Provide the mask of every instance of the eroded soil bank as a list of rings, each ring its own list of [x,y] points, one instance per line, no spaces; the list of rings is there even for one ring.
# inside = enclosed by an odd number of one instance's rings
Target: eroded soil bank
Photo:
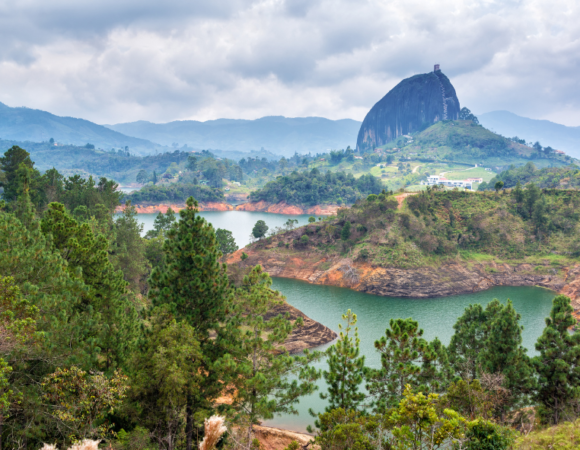
[[[318,205],[311,207],[303,207],[289,204],[282,202],[275,204],[264,202],[255,202],[245,203],[235,206],[229,203],[223,202],[207,202],[199,203],[198,207],[199,211],[231,211],[236,210],[240,211],[261,212],[290,215],[298,215],[311,214],[316,216],[331,215],[336,214],[339,207],[338,205]],[[134,205],[138,213],[165,213],[170,206],[173,211],[178,211],[185,208],[185,203],[173,204],[142,204]],[[122,212],[125,207],[121,205],[116,208],[116,212]]]
[[[298,279],[311,283],[338,286],[383,296],[418,298],[428,298],[443,297],[486,290],[494,286],[537,286],[547,288],[570,297],[576,311],[580,313],[580,264],[569,266],[553,266],[549,260],[534,264],[523,263],[519,264],[500,263],[492,261],[456,261],[442,264],[437,267],[426,267],[405,269],[378,267],[367,263],[341,258],[326,258],[315,252],[291,252],[283,248],[269,248],[258,250],[248,247],[242,250],[249,256],[242,264],[252,265],[261,264],[271,276]],[[242,249],[228,257],[228,263],[239,263],[241,259]]]

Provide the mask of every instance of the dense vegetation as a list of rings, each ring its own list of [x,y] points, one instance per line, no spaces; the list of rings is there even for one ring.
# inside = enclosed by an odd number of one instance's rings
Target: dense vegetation
[[[463,256],[469,259],[471,254],[479,254],[520,261],[542,255],[558,255],[563,260],[577,257],[580,253],[580,226],[579,222],[580,192],[573,190],[540,189],[533,184],[499,193],[479,193],[431,188],[407,198],[405,208],[397,209],[398,202],[386,192],[357,201],[351,208],[341,208],[336,216],[300,229],[299,233],[309,237],[308,250],[316,249],[323,255],[341,255],[363,260],[382,267],[419,267]],[[291,244],[300,240],[300,236],[294,233],[275,235],[256,245],[264,245],[271,240]],[[304,245],[296,245],[296,251],[302,250]]]
[[[411,319],[393,319],[374,345],[381,356],[381,366],[369,369],[360,355],[355,314],[348,310],[339,340],[324,354],[314,352],[292,357],[284,350],[284,341],[302,322],[274,312],[284,302],[261,267],[222,265],[220,246],[230,252],[234,247],[227,232],[218,232],[197,214],[196,201],[190,197],[177,222],[172,212],[159,216],[149,239],[142,239],[134,208],[128,203],[121,217],[113,218],[115,185],[103,179],[99,185],[63,180],[63,195],[57,184],[44,184],[24,149],[12,148],[1,161],[5,197],[0,210],[0,304],[0,447],[9,449],[38,450],[46,441],[63,448],[84,439],[100,439],[108,449],[191,450],[212,431],[207,418],[217,413],[226,419],[228,431],[219,446],[234,450],[257,450],[253,425],[280,413],[290,413],[299,399],[316,391],[315,381],[323,376],[328,383],[326,411],[316,412],[315,439],[322,450],[451,448],[457,444],[470,449],[510,449],[516,436],[514,414],[527,404],[535,404],[540,420],[547,425],[577,419],[580,397],[580,334],[568,331],[576,325],[568,297],[556,296],[545,330],[536,345],[539,356],[530,359],[522,345],[520,318],[510,302],[504,305],[495,300],[484,307],[472,304],[457,321],[450,345],[424,339],[419,324]],[[369,216],[368,227],[380,216],[405,217],[395,211],[396,201],[382,192],[356,204],[353,213]],[[412,206],[418,220],[431,216],[434,222],[447,203],[465,199],[430,192]],[[527,222],[539,217],[526,189],[521,205],[514,197],[513,209]],[[355,239],[365,230],[342,213],[343,226],[337,230],[343,243]],[[576,200],[540,192],[539,201],[565,208]],[[485,202],[506,207],[509,197],[479,196]],[[328,369],[320,372],[311,367],[313,360],[328,356]],[[51,197],[53,186],[57,202],[30,201]],[[428,194],[440,201],[431,211]],[[545,438],[529,435],[525,445]],[[532,205],[532,217],[527,217],[526,206]],[[311,221],[312,228],[323,223]]]
[[[530,162],[523,166],[516,168],[512,166],[507,170],[500,173],[487,183],[483,183],[479,186],[479,190],[489,190],[494,189],[495,184],[500,181],[503,182],[503,188],[514,188],[518,183],[524,185],[532,182],[541,188],[571,188],[578,189],[580,186],[580,169],[575,165],[537,169],[533,163]]]
[[[188,197],[193,196],[202,202],[224,201],[224,195],[222,190],[202,185],[190,183],[177,183],[165,185],[149,185],[144,187],[139,190],[127,195],[133,204],[156,203],[183,203]]]
[[[351,204],[361,197],[365,197],[370,194],[378,194],[382,188],[380,181],[371,175],[364,175],[357,179],[351,174],[326,172],[322,173],[317,169],[313,169],[309,172],[294,172],[289,175],[279,177],[274,181],[267,183],[264,188],[251,193],[250,201],[265,201],[275,203],[284,201],[290,204],[302,205],[333,204]]]

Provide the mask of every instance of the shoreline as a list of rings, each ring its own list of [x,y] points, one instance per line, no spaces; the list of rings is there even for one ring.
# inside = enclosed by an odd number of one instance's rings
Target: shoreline
[[[219,211],[223,212],[232,211],[263,212],[275,214],[294,215],[305,215],[309,214],[317,216],[327,216],[336,214],[340,206],[336,205],[317,205],[310,207],[305,207],[294,205],[290,205],[284,202],[275,204],[264,202],[249,202],[236,205],[226,202],[200,202],[197,209],[201,212],[210,211]],[[138,214],[164,213],[165,214],[170,207],[175,213],[185,208],[185,203],[162,203],[158,204],[133,204]],[[118,205],[114,212],[122,212],[124,209],[124,205]]]
[[[328,258],[312,252],[285,254],[284,250],[273,249],[257,250],[247,247],[229,256],[227,260],[228,265],[240,262],[243,251],[249,256],[243,263],[253,265],[259,264],[273,277],[295,279],[309,283],[341,287],[385,297],[416,298],[439,298],[483,291],[496,286],[533,286],[546,288],[558,294],[566,295],[571,299],[577,318],[580,318],[580,263],[559,267],[557,271],[550,263],[500,263],[493,261],[450,261],[435,267],[407,268],[381,267],[340,257]]]

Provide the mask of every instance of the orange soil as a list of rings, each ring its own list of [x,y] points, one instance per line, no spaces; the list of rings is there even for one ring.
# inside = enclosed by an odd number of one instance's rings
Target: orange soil
[[[290,205],[285,202],[281,202],[276,204],[269,203],[264,201],[252,202],[239,205],[234,209],[241,211],[251,211],[293,215],[311,214],[316,215],[334,215],[340,207],[337,205],[316,205],[312,207],[303,207],[295,205]]]
[[[166,213],[169,208],[176,212],[185,208],[185,204],[159,204],[157,205],[134,205],[137,212],[140,213]],[[234,206],[227,203],[209,202],[204,203],[200,203],[198,207],[199,211],[230,211],[234,210]],[[124,209],[124,205],[116,207],[116,212],[122,212]]]

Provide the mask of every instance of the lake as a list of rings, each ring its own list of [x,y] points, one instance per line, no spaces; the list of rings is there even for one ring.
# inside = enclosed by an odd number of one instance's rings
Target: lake
[[[258,212],[236,211],[228,211],[224,212],[214,211],[208,211],[206,212],[199,212],[199,215],[203,217],[217,229],[220,228],[231,231],[237,245],[241,248],[249,244],[251,231],[258,220],[264,220],[270,229],[283,225],[289,219],[298,219],[298,225],[303,225],[307,223],[310,215],[286,215]],[[138,219],[144,226],[143,234],[152,229],[153,229],[153,223],[158,214],[138,214]]]
[[[551,301],[555,295],[552,291],[534,287],[497,287],[481,292],[434,299],[418,299],[383,297],[332,286],[312,285],[302,281],[276,278],[272,286],[286,296],[288,302],[313,319],[338,332],[338,325],[341,321],[341,317],[349,308],[358,315],[358,325],[361,342],[361,352],[366,358],[366,365],[373,367],[380,367],[380,358],[374,349],[374,342],[383,335],[391,318],[412,318],[418,321],[427,341],[437,337],[445,344],[449,343],[455,322],[469,304],[480,303],[484,305],[497,298],[504,303],[508,298],[512,300],[515,308],[522,316],[521,323],[524,327],[523,342],[530,355],[535,355],[534,344],[544,328],[544,320],[551,310]],[[307,223],[308,215],[296,216],[254,212],[230,211],[226,212],[202,212],[198,213],[216,227],[231,230],[240,248],[248,244],[251,231],[257,220],[264,220],[270,228],[280,226],[290,218],[299,219],[299,225]],[[325,390],[323,381],[319,381],[319,391],[310,396],[303,398],[298,406],[299,415],[285,415],[265,422],[266,425],[304,432],[313,419],[307,412],[310,407],[316,412],[324,411],[325,402],[319,398],[319,392]],[[153,228],[153,222],[158,214],[139,214],[138,218],[144,225],[144,232]],[[325,361],[315,365],[319,368],[327,368]],[[323,350],[332,344],[328,344],[318,349]]]
[[[528,355],[536,355],[534,345],[545,325],[544,319],[549,314],[554,293],[546,289],[533,287],[497,287],[481,292],[434,299],[418,299],[382,297],[332,286],[312,285],[302,281],[276,278],[272,286],[286,296],[288,302],[313,319],[338,332],[338,325],[341,321],[341,317],[349,308],[357,315],[362,354],[366,356],[366,365],[376,368],[380,367],[380,358],[374,347],[374,342],[384,334],[391,318],[413,318],[424,331],[424,338],[430,340],[437,337],[447,346],[453,333],[453,325],[469,304],[480,303],[484,305],[497,297],[503,304],[508,298],[511,299],[517,312],[521,314],[521,323],[524,327],[523,334],[523,344],[528,350]],[[310,407],[316,412],[324,412],[325,402],[319,398],[319,392],[325,392],[324,381],[319,381],[319,391],[308,397],[303,398],[298,406],[299,416],[287,415],[266,421],[265,425],[304,432],[308,424],[313,424],[313,418],[307,413]],[[315,364],[319,368],[327,369],[325,361]],[[332,344],[328,344],[317,349],[323,350]]]

